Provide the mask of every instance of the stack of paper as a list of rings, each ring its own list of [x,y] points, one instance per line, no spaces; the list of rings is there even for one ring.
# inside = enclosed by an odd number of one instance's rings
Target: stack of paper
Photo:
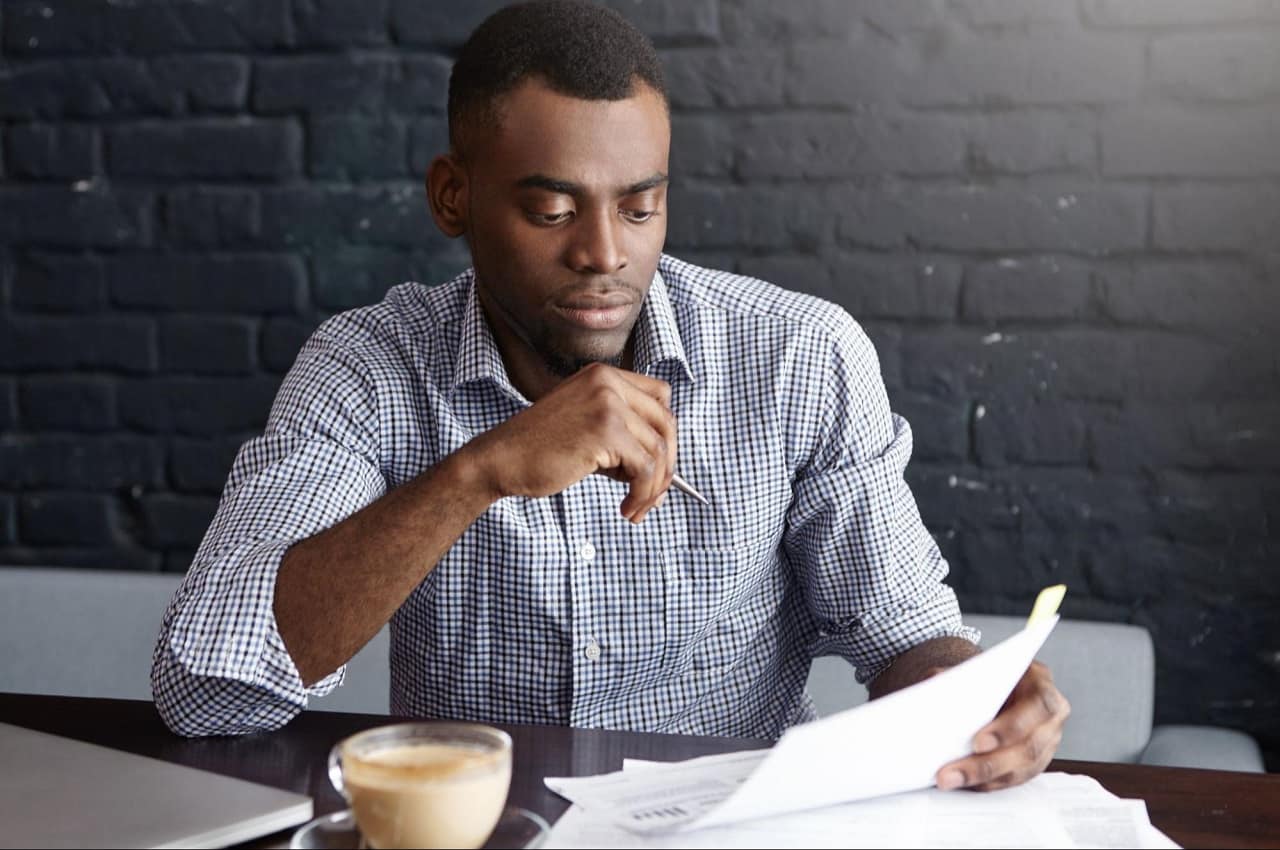
[[[1142,801],[1118,801],[1089,778],[1045,775],[1021,787],[991,794],[943,793],[933,788],[940,767],[970,754],[973,738],[997,713],[1058,620],[1055,613],[1065,588],[1058,586],[1042,592],[1025,629],[996,646],[936,676],[856,708],[788,730],[772,749],[721,755],[587,777],[545,779],[548,787],[577,804],[559,821],[551,837],[556,846],[798,846],[811,847],[906,846],[1171,846],[1149,824]]]
[[[1090,777],[1048,772],[1019,787],[989,793],[927,789],[721,826],[666,832],[637,833],[622,827],[608,814],[573,805],[553,827],[544,848],[618,847],[623,848],[897,848],[901,847],[994,848],[1073,848],[1077,847],[1174,848],[1179,846],[1150,824],[1143,801],[1116,798]],[[627,763],[623,773],[638,776],[649,771],[640,763]]]

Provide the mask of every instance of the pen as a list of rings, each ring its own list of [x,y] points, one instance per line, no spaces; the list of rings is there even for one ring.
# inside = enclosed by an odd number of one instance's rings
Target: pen
[[[672,480],[672,484],[704,505],[709,505],[709,500],[687,482],[678,474],[673,474]]]

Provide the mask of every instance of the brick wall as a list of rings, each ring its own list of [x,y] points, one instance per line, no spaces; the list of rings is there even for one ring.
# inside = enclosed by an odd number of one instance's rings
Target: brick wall
[[[919,435],[910,477],[925,517],[949,557],[963,602],[981,611],[1023,612],[1041,584],[1068,582],[1068,615],[1146,624],[1159,647],[1159,721],[1220,723],[1248,729],[1280,751],[1280,541],[1280,102],[1280,1],[1270,0],[963,0],[951,1],[613,0],[660,44],[672,88],[675,133],[669,250],[690,259],[750,273],[840,302],[865,324],[879,348],[892,398]],[[238,443],[260,428],[279,380],[306,335],[328,313],[374,300],[400,280],[440,281],[465,265],[465,253],[433,230],[420,191],[422,168],[445,141],[444,98],[451,51],[494,3],[411,0],[240,0],[107,3],[7,0],[0,9],[0,282],[0,562],[183,571],[204,531]]]

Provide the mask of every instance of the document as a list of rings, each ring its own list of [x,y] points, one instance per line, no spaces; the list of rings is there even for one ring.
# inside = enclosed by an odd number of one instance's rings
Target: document
[[[1112,848],[1177,848],[1176,844],[1150,824],[1143,801],[1118,799],[1090,777],[1051,772],[1020,786],[991,793],[921,790],[729,825],[676,833],[638,834],[574,804],[554,826],[543,848],[619,847],[664,850],[671,848],[888,848],[913,847],[972,848],[1060,848],[1089,847]],[[629,773],[641,767],[629,761],[623,769]]]
[[[927,680],[856,708],[789,729],[771,750],[742,752],[702,758],[644,771],[621,771],[596,777],[546,778],[547,787],[594,813],[605,813],[626,829],[644,835],[720,826],[930,787],[942,765],[970,754],[975,733],[993,719],[1058,620],[1056,614],[1039,614],[1022,631],[982,653]]]

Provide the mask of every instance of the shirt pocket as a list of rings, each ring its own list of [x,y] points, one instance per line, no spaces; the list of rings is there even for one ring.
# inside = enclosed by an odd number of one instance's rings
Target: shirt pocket
[[[729,548],[677,548],[664,553],[665,638],[664,665],[668,671],[679,673],[708,670],[724,666],[732,660],[729,656],[709,651],[706,639],[716,631],[718,622],[731,610],[736,597],[740,571],[750,557],[751,547]]]

